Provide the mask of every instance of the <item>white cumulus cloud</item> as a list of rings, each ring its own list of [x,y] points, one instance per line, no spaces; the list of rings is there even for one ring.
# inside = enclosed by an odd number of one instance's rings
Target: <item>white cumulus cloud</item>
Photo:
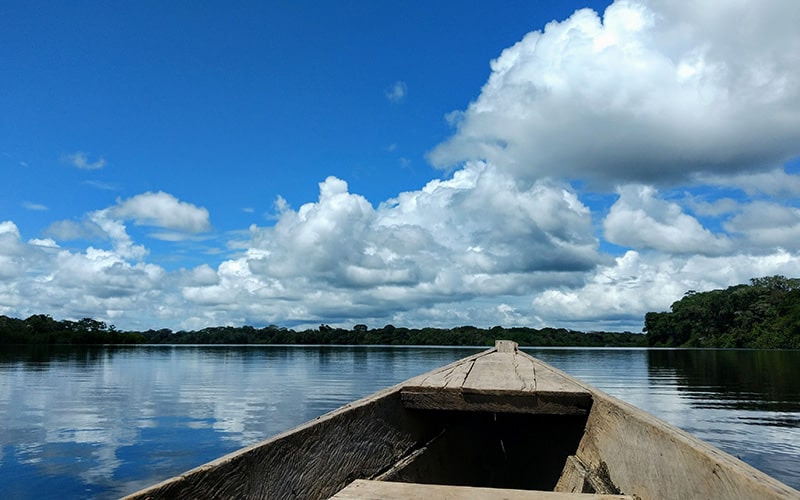
[[[160,192],[147,192],[125,200],[119,200],[116,206],[109,208],[109,214],[116,218],[134,221],[138,225],[145,225],[194,233],[207,231],[211,229],[208,210],[179,200],[171,194]]]
[[[569,188],[544,182],[525,188],[486,163],[472,163],[448,180],[433,181],[418,191],[406,192],[374,208],[363,196],[349,192],[346,182],[332,176],[320,184],[319,200],[294,210],[283,204],[276,223],[268,227],[251,226],[250,240],[236,244],[246,249],[239,257],[219,265],[219,282],[185,287],[182,294],[188,302],[204,306],[206,313],[236,310],[244,317],[288,318],[292,320],[347,322],[376,317],[384,321],[393,318],[418,324],[427,317],[453,321],[482,314],[508,318],[510,309],[499,309],[491,304],[467,306],[468,301],[481,301],[498,294],[508,296],[507,302],[556,282],[579,284],[583,274],[602,260],[597,251],[598,242],[592,233],[590,212]],[[464,311],[457,313],[457,303],[464,305]]]
[[[695,253],[715,255],[729,252],[732,246],[731,242],[725,235],[716,235],[702,226],[697,219],[685,213],[678,204],[659,199],[654,188],[646,186],[626,186],[619,189],[619,199],[611,208],[609,214],[603,222],[606,240],[618,245],[641,249],[653,249],[674,254],[691,254]]]
[[[602,183],[634,182],[645,183],[684,180],[696,173],[732,173],[773,168],[800,154],[800,43],[793,26],[800,25],[800,11],[793,0],[719,2],[714,0],[682,2],[620,0],[609,6],[602,17],[587,8],[577,12],[567,20],[549,23],[542,31],[531,32],[492,62],[492,73],[477,99],[457,117],[455,135],[429,153],[432,161],[443,168],[467,160],[484,159],[521,178],[551,177],[592,180]]]

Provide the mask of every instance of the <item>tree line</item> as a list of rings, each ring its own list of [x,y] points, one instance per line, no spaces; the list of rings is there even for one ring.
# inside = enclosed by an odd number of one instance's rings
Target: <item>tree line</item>
[[[650,312],[645,315],[644,329],[649,347],[717,347],[721,348],[800,349],[800,279],[775,276],[751,279],[749,284],[743,284],[706,292],[687,291],[683,298],[673,303],[670,312]]]
[[[525,346],[537,346],[638,347],[646,345],[645,336],[637,333],[585,332],[556,328],[506,328],[499,326],[488,329],[465,325],[450,329],[438,328],[406,328],[389,325],[371,329],[363,324],[355,325],[352,329],[336,328],[323,324],[316,328],[297,330],[272,325],[262,328],[225,326],[204,328],[196,331],[173,331],[169,329],[138,331],[121,331],[106,323],[88,318],[77,321],[58,321],[47,315],[38,314],[22,320],[0,315],[0,344],[262,344],[398,345],[492,346],[497,339],[511,340]]]
[[[336,328],[322,323],[318,328],[297,330],[271,325],[261,328],[250,326],[222,326],[193,331],[174,331],[167,329],[140,331],[120,331],[114,326],[90,318],[57,321],[48,315],[40,314],[21,319],[0,315],[0,344],[327,344],[350,345],[399,345],[492,346],[497,339],[512,340],[523,346],[642,347],[695,347],[800,349],[800,279],[777,276],[750,279],[750,283],[706,292],[687,291],[683,298],[673,303],[669,312],[648,312],[644,319],[644,333],[584,332],[559,328],[494,327],[488,329],[469,326],[450,328],[406,328],[389,325],[374,329],[360,323],[350,329]]]

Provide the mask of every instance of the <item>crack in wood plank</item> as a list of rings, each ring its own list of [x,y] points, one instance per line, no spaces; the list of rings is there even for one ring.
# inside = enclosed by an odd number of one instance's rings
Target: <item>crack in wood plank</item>
[[[444,389],[461,389],[466,378],[473,365],[474,361],[470,360],[427,375],[420,379],[419,386],[438,387]]]
[[[468,380],[469,376],[473,369],[475,364],[473,360],[470,364],[469,368],[464,378],[461,383],[461,387],[459,388],[463,388],[464,383]]]
[[[526,391],[531,389],[531,387],[528,383],[527,377],[523,376],[521,372],[522,368],[519,362],[522,358],[515,352],[512,358],[512,364],[514,372],[517,377],[521,382],[521,390]],[[534,378],[533,379],[533,391],[536,391],[535,369],[534,363],[528,363],[532,368]]]

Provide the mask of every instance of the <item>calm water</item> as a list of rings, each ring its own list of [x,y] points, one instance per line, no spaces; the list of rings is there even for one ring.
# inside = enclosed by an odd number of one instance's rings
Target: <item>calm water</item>
[[[0,351],[0,473],[4,498],[115,498],[176,474],[315,417],[362,396],[483,349],[354,347],[245,347],[149,346],[145,347],[8,349]],[[528,349],[530,353],[618,397],[644,409],[737,456],[794,487],[800,489],[800,351],[632,350],[596,349]]]

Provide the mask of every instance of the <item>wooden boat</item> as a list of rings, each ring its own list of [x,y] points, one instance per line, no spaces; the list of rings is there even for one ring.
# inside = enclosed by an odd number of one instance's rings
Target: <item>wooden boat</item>
[[[642,499],[741,499],[800,498],[800,493],[737,459],[648,414],[587,385],[518,350],[514,342],[498,341],[494,348],[414,378],[343,407],[289,431],[216,460],[127,497],[139,499],[157,498],[382,499],[538,499],[619,498]]]

